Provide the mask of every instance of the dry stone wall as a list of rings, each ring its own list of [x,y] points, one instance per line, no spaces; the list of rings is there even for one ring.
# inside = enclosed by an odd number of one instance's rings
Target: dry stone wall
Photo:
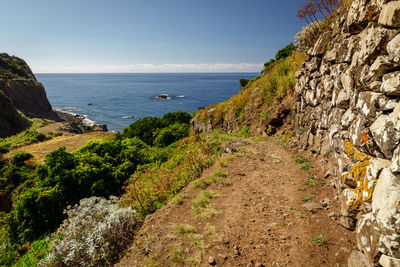
[[[361,257],[372,266],[400,266],[400,1],[376,0],[354,0],[343,16],[337,17],[329,30],[321,35],[316,43],[308,52],[309,58],[303,65],[302,69],[296,73],[297,82],[296,91],[298,98],[296,105],[295,131],[301,147],[329,158],[334,164],[334,181],[341,203],[341,215],[340,222],[344,227],[355,230],[357,234],[357,244],[360,252],[353,254]]]

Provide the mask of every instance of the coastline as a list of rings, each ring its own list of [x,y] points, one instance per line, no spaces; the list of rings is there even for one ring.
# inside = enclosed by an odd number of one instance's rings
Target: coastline
[[[53,111],[57,113],[58,117],[65,122],[64,126],[59,129],[63,131],[79,134],[98,131],[107,132],[108,132],[108,129],[106,124],[101,125],[99,124],[95,124],[95,122],[89,119],[86,115],[78,114],[70,112],[66,112],[58,109],[53,109]]]

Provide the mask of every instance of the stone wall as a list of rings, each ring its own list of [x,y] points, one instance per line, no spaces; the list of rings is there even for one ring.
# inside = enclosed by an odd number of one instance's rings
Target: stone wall
[[[329,158],[334,165],[334,183],[341,201],[341,214],[340,223],[345,227],[356,231],[358,248],[362,253],[354,254],[365,258],[371,265],[400,266],[400,1],[376,0],[354,0],[342,15],[337,17],[329,30],[321,35],[316,43],[308,52],[309,58],[303,65],[302,69],[296,73],[297,82],[296,91],[298,98],[296,105],[295,131],[300,145],[304,148]]]

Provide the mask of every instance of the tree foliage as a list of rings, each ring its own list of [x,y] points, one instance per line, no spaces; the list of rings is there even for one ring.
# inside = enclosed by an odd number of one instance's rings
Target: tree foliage
[[[19,190],[14,204],[15,208],[10,213],[6,215],[5,224],[8,240],[12,243],[19,244],[35,240],[50,232],[54,231],[66,217],[63,211],[67,206],[72,206],[78,203],[81,199],[93,196],[101,197],[118,196],[123,193],[122,186],[135,172],[139,166],[152,163],[159,164],[168,160],[171,155],[171,144],[188,135],[191,115],[185,112],[166,113],[162,118],[147,117],[137,121],[131,125],[121,134],[111,141],[92,141],[71,154],[63,147],[52,152],[45,157],[44,163],[35,169],[26,164],[33,156],[26,153],[19,153],[10,160],[8,165],[1,170],[0,188],[2,193],[10,193],[20,186],[25,181],[30,180],[30,186],[26,186]]]
[[[247,79],[241,78],[239,81],[242,88],[246,87],[249,82],[249,80]]]

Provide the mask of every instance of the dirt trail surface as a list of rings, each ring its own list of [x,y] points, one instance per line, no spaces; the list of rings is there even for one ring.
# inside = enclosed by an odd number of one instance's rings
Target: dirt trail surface
[[[174,199],[153,215],[148,216],[136,234],[134,244],[130,247],[125,256],[117,266],[189,266],[193,265],[206,266],[347,266],[347,258],[355,246],[353,233],[340,226],[337,218],[339,202],[334,197],[334,189],[329,184],[329,178],[325,178],[319,161],[307,156],[309,162],[297,163],[305,160],[298,155],[291,152],[271,141],[256,142],[248,139],[237,139],[230,150],[219,162],[203,173],[202,177],[188,186]]]

